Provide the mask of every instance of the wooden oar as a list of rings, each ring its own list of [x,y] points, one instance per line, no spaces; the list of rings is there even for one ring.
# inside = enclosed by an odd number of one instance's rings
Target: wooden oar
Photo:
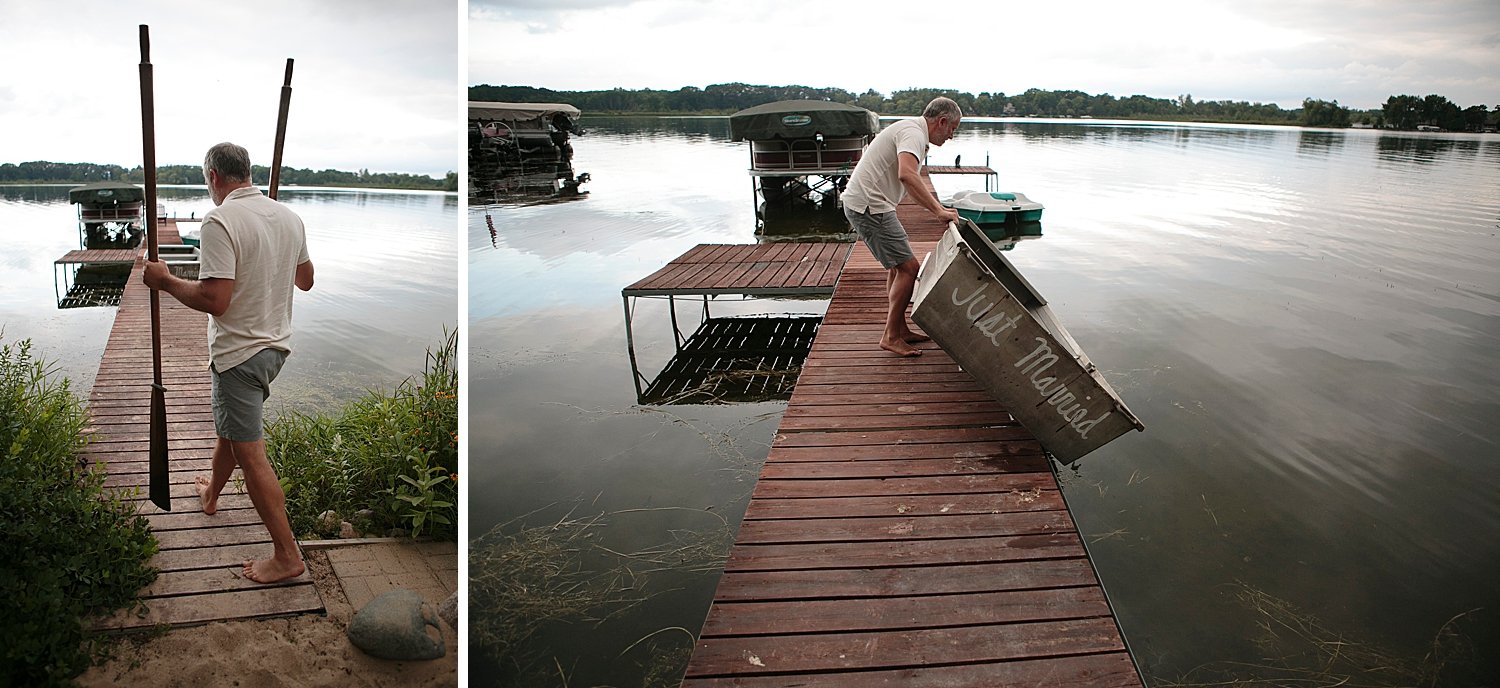
[[[160,307],[160,298],[158,290],[150,289],[151,336],[153,355],[153,378],[150,408],[149,481],[149,498],[158,507],[165,511],[171,511],[165,402],[165,388],[162,382]],[[145,176],[145,206],[147,226],[147,256],[150,261],[158,260],[158,236],[156,200],[156,164],[154,152],[154,108],[152,68],[149,56],[149,29],[147,25],[140,25],[141,63],[139,67],[142,111],[144,172]]]
[[[278,120],[276,130],[272,165],[270,173],[269,198],[276,199],[279,183],[280,171],[290,99],[292,91],[291,84],[294,60],[288,57],[286,64],[284,82],[281,92]]]

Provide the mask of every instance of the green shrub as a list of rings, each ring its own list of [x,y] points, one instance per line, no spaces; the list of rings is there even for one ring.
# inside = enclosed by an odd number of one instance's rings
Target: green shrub
[[[295,533],[326,537],[336,535],[338,522],[322,523],[318,516],[330,509],[362,531],[381,535],[398,527],[414,536],[426,535],[453,540],[457,535],[457,333],[447,333],[442,348],[428,351],[423,375],[405,380],[392,394],[373,391],[347,405],[335,416],[288,413],[266,425],[267,452],[287,495],[287,507]]]
[[[82,627],[85,616],[110,612],[130,604],[138,590],[155,579],[156,572],[146,564],[158,548],[144,518],[136,517],[133,507],[103,490],[103,467],[82,464],[76,453],[84,444],[85,411],[65,379],[59,379],[52,368],[32,358],[30,341],[0,346],[0,563],[0,637],[6,639],[0,653],[0,678],[22,685],[64,684],[89,665],[93,636]]]

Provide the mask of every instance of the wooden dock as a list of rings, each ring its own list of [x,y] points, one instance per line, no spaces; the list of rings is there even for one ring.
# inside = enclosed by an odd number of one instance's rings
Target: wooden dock
[[[731,686],[942,686],[946,688],[1015,685],[1139,686],[1143,685],[1040,444],[938,347],[928,342],[920,358],[898,358],[877,347],[886,311],[885,272],[858,243],[840,277],[749,504],[682,684],[692,688]],[[932,249],[945,227],[910,200],[898,209],[919,258]]]
[[[189,309],[164,293],[160,299],[163,382],[166,393],[172,512],[159,510],[147,499],[150,398],[153,371],[148,290],[141,281],[144,250],[137,249],[138,258],[125,288],[90,397],[90,442],[83,452],[89,462],[103,462],[108,474],[105,485],[123,492],[148,519],[161,548],[150,564],[161,571],[156,581],[138,594],[148,611],[144,614],[121,613],[96,620],[95,629],[126,630],[160,625],[182,626],[217,621],[323,611],[323,603],[307,573],[284,583],[262,585],[240,577],[243,560],[270,556],[271,540],[243,489],[238,472],[226,487],[214,516],[202,514],[192,478],[209,473],[216,438],[211,409],[206,314]],[[159,237],[162,245],[179,243],[174,221],[166,220]]]
[[[966,166],[950,166],[926,165],[922,169],[929,175],[980,175],[985,177],[985,191],[998,191],[998,175],[996,171],[987,165],[981,166],[970,165]]]
[[[622,290],[624,297],[738,294],[756,296],[801,296],[831,294],[849,252],[849,245],[841,243],[814,243],[777,242],[760,244],[699,244],[659,270]]]

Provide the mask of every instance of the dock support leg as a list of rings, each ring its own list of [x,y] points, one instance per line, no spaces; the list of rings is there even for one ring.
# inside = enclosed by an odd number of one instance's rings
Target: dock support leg
[[[643,379],[639,371],[633,340],[632,322],[633,318],[631,296],[622,296],[623,302],[628,355],[632,369],[632,380],[637,392],[638,401],[643,395],[642,382]]]

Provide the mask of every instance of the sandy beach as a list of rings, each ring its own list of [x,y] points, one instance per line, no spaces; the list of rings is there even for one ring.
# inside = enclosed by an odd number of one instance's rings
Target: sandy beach
[[[152,685],[157,688],[232,685],[254,688],[281,686],[457,686],[457,632],[452,628],[440,623],[447,654],[433,661],[401,662],[371,658],[350,643],[345,633],[354,611],[324,551],[310,551],[305,558],[327,609],[327,616],[312,614],[268,620],[211,623],[203,626],[175,629],[162,635],[139,634],[121,637],[113,646],[113,659],[84,673],[76,681],[82,686]]]

